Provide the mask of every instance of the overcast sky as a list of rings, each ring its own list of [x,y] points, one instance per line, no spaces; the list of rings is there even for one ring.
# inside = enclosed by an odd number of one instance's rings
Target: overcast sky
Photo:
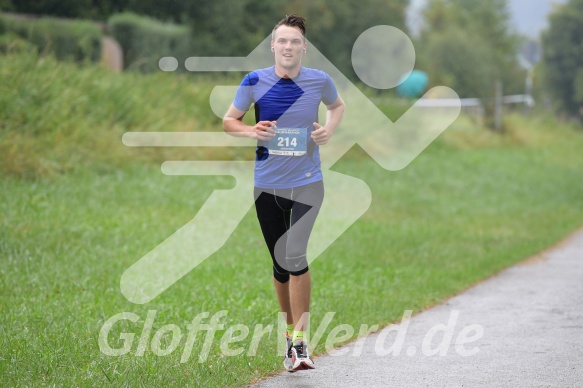
[[[546,20],[548,15],[552,10],[555,4],[567,3],[567,0],[508,0],[510,10],[513,24],[518,32],[533,38],[538,38],[542,29],[546,28],[547,24]],[[408,19],[407,24],[413,33],[418,29],[422,22],[422,18],[420,12],[423,7],[426,3],[426,0],[411,0],[411,5],[408,14]]]

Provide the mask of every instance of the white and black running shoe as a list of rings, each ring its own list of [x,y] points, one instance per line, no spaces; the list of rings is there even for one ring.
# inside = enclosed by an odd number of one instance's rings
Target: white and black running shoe
[[[309,356],[307,344],[304,340],[296,340],[295,344],[291,348],[291,356],[292,366],[291,371],[295,371],[313,369],[315,368],[314,363]]]

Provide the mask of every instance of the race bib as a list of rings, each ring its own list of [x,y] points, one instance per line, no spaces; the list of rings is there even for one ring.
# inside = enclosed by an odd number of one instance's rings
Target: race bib
[[[307,154],[307,128],[275,128],[276,135],[268,142],[267,147],[269,151],[269,154],[295,156],[301,156]]]

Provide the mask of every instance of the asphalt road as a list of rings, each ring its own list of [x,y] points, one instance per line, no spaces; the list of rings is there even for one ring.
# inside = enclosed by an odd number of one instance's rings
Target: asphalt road
[[[291,373],[285,372],[259,382],[257,387],[553,387],[583,387],[583,229],[557,246],[510,268],[433,308],[429,309],[395,325],[392,332],[378,332],[338,350],[339,355],[325,355],[315,358],[316,369]],[[397,329],[400,329],[402,344],[398,340]]]

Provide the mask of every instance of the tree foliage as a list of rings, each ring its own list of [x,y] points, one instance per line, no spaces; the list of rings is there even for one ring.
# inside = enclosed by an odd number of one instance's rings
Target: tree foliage
[[[577,115],[581,106],[583,106],[583,0],[570,0],[567,4],[557,9],[550,17],[549,29],[543,34],[543,58],[545,66],[545,76],[548,89],[554,98],[560,110],[572,115]]]
[[[516,58],[518,37],[510,31],[510,16],[506,0],[430,0],[424,13],[425,25],[421,34],[421,66],[427,67],[433,79],[454,88],[463,97],[491,98],[494,92],[494,86],[498,80],[502,81],[505,90],[512,93],[522,92],[523,76],[521,76]]]
[[[419,67],[427,69],[434,84],[439,84],[451,87],[462,97],[470,98],[475,97],[480,98],[486,114],[486,124],[494,128],[494,100],[497,82],[502,82],[504,94],[523,93],[525,72],[520,69],[517,58],[518,37],[511,31],[510,17],[507,0],[429,0],[424,14],[425,25],[422,30],[419,45]]]
[[[0,10],[26,14],[84,19],[106,20],[108,16],[113,13],[122,11],[127,1],[107,0],[6,0],[0,0]]]
[[[187,11],[189,20],[193,28],[197,51],[196,55],[245,55],[270,34],[274,25],[287,14],[298,13],[307,19],[307,39],[342,71],[349,76],[354,75],[351,63],[352,46],[360,34],[369,28],[381,24],[393,25],[404,30],[404,15],[409,0],[395,0],[390,2],[383,0],[372,0],[365,3],[358,0],[347,0],[334,2],[323,0],[273,0],[268,2],[263,0],[247,0],[235,2],[229,0],[199,1],[193,3],[206,3],[204,7],[196,6]]]
[[[361,33],[370,28],[377,25],[390,25],[404,30],[405,10],[410,0],[370,0],[366,2],[358,0],[349,0],[332,2],[324,0],[294,0],[282,2],[285,13],[299,13],[306,16],[308,24],[308,39],[347,76],[354,76],[351,61],[352,46]],[[283,16],[279,10],[279,19]]]
[[[306,17],[308,26],[308,39],[341,70],[348,75],[353,74],[350,58],[353,44],[359,35],[370,27],[381,24],[387,24],[404,29],[405,10],[410,0],[372,0],[365,2],[358,0],[328,1],[322,0],[161,0],[0,0],[0,5],[3,9],[15,12],[76,18],[85,18],[105,21],[114,13],[129,12],[154,18],[166,22],[180,23],[189,25],[192,31],[192,55],[207,56],[242,56],[247,54],[270,33],[275,23],[287,14],[298,13]]]
[[[452,88],[462,97],[475,97],[485,99],[491,98],[492,94],[493,80],[497,79],[498,75],[497,68],[490,63],[492,53],[484,46],[476,45],[473,37],[461,28],[457,27],[450,27],[442,32],[428,36],[424,56],[431,59],[425,61],[425,67],[437,84],[446,85]]]

